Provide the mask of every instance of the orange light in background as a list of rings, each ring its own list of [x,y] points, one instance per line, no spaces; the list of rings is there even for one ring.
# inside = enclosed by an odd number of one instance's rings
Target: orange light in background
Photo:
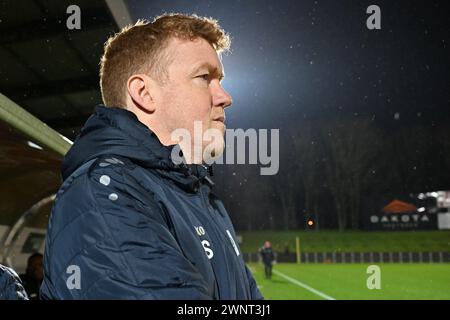
[[[314,223],[313,220],[309,219],[307,222],[308,226],[313,226]]]

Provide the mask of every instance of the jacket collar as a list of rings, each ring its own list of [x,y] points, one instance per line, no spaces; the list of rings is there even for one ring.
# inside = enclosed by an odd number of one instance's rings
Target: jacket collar
[[[88,119],[71,148],[64,158],[61,169],[64,180],[82,164],[92,159],[105,155],[116,155],[128,158],[135,163],[143,167],[156,170],[162,175],[173,181],[187,191],[195,191],[198,184],[205,182],[213,186],[212,180],[207,175],[212,173],[212,168],[207,166],[194,164],[175,164],[171,159],[172,150],[176,145],[164,146],[150,129],[139,121],[135,114],[123,108],[110,107],[99,105]]]

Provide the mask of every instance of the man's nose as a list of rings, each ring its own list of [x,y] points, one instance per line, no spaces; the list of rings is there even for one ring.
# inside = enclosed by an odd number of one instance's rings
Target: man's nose
[[[232,103],[232,98],[228,92],[224,89],[220,83],[216,86],[216,90],[213,94],[213,102],[214,106],[225,108],[229,107]]]

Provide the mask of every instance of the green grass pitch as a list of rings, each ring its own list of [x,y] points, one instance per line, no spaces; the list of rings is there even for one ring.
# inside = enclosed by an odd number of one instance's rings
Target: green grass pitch
[[[367,289],[367,280],[370,275],[367,271],[368,264],[274,264],[275,272],[270,280],[265,279],[263,264],[253,263],[249,266],[265,299],[270,300],[310,300],[332,298],[338,300],[364,300],[368,299],[389,300],[406,299],[410,300],[435,299],[450,299],[450,264],[377,264],[380,268],[381,289]]]

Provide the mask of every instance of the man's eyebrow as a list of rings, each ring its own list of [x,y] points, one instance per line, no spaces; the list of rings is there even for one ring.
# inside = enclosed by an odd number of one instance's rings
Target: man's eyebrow
[[[203,63],[194,66],[191,73],[192,75],[196,74],[199,70],[206,67],[209,71],[210,72],[218,76],[221,81],[225,76],[224,72],[222,71],[220,67],[216,67],[211,64],[207,62],[203,62]]]

